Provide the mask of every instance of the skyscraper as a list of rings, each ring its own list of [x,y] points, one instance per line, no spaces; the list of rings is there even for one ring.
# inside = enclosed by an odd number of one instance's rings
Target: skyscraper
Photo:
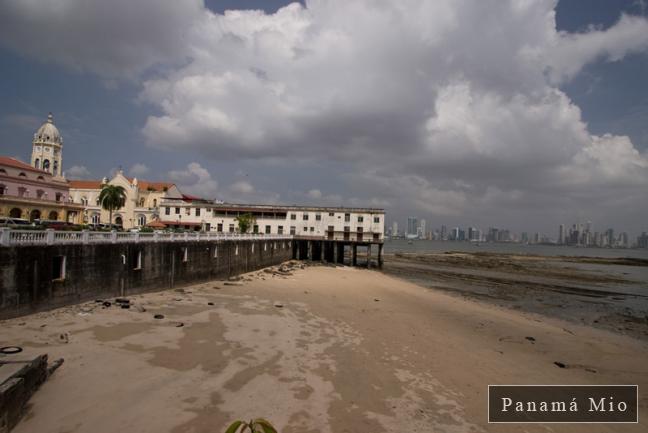
[[[424,239],[427,237],[426,230],[426,221],[425,219],[421,219],[420,222],[420,227],[419,225],[420,230],[419,237],[423,239]]]
[[[408,235],[416,236],[417,234],[417,230],[418,226],[417,222],[418,222],[416,217],[408,217],[407,234]]]
[[[560,224],[559,229],[559,238],[558,243],[560,244],[564,244],[565,242],[565,228],[564,224]]]
[[[397,237],[398,235],[398,224],[395,220],[392,224],[392,235],[393,237]]]

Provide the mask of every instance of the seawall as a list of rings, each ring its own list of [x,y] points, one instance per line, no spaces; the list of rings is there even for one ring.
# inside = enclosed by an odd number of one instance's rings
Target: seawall
[[[17,245],[0,248],[0,320],[94,299],[130,295],[143,292],[161,290],[197,282],[228,277],[274,265],[293,258],[293,243],[289,240],[213,240],[181,242],[171,241],[130,243],[65,244],[43,245]]]

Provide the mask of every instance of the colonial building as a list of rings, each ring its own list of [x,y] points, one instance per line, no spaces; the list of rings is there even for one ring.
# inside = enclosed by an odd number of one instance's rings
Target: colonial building
[[[238,232],[237,218],[244,214],[251,214],[255,220],[251,232],[265,234],[287,234],[317,239],[362,242],[382,242],[384,234],[384,210],[372,208],[321,207],[305,206],[256,205],[219,203],[203,200],[185,198],[166,198],[160,205],[160,222],[167,227],[230,233]]]
[[[120,170],[112,179],[94,180],[70,180],[70,193],[73,202],[82,205],[84,209],[83,221],[88,224],[109,223],[109,211],[102,208],[99,199],[101,190],[105,184],[122,186],[125,190],[126,198],[125,206],[119,209],[114,210],[111,223],[127,229],[144,226],[156,219],[159,215],[159,206],[163,199],[168,198],[181,199],[182,195],[178,189],[173,183],[145,181],[127,177]]]
[[[0,157],[0,215],[32,220],[43,219],[65,221],[79,224],[82,220],[83,207],[72,203],[69,196],[69,185],[62,173],[62,152],[63,140],[53,121],[53,117],[50,113],[46,122],[37,130],[32,141],[32,166],[10,157]]]

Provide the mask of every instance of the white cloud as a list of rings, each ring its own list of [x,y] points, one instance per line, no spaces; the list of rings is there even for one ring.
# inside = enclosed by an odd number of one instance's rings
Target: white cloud
[[[246,181],[238,181],[230,185],[229,189],[233,195],[237,195],[241,194],[243,195],[250,194],[255,192],[254,186],[250,183]]]
[[[149,173],[150,171],[149,167],[147,166],[143,163],[134,163],[129,170],[129,174],[136,177],[139,176],[143,176]]]
[[[85,166],[81,165],[75,165],[65,170],[65,174],[68,179],[82,179],[90,177],[91,173]]]
[[[181,192],[196,195],[208,199],[215,199],[218,191],[218,182],[212,178],[210,173],[197,162],[192,162],[187,165],[186,169],[180,170],[173,170],[168,173],[168,179],[176,183]]]
[[[322,196],[322,194],[320,190],[316,189],[312,189],[307,192],[307,196],[310,198],[315,199],[320,199]]]

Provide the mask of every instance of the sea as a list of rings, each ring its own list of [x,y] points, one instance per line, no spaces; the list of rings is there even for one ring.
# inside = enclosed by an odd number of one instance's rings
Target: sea
[[[547,256],[571,256],[617,258],[629,257],[634,258],[648,259],[648,249],[620,248],[578,247],[571,246],[536,244],[506,243],[480,243],[449,241],[417,240],[410,241],[402,239],[390,240],[386,239],[384,245],[385,253],[419,253],[460,252],[488,252],[510,254],[523,254]]]

